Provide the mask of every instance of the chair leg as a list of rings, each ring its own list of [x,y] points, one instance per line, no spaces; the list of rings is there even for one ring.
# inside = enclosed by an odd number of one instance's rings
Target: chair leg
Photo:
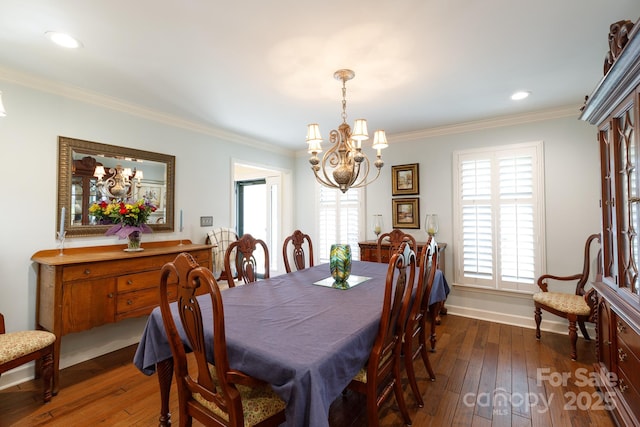
[[[378,409],[377,394],[377,390],[371,385],[375,383],[373,382],[366,384],[367,391],[366,396],[366,407],[368,426],[373,427],[379,427]]]
[[[394,384],[393,386],[396,399],[406,426],[411,426],[412,422],[409,413],[404,397],[404,395],[401,383],[401,374],[400,361],[398,358],[395,364],[393,373],[394,377]],[[377,424],[377,417],[376,422]]]
[[[585,325],[585,322],[579,320],[578,323],[580,329],[584,338],[586,341],[590,341],[590,338]]]
[[[421,345],[420,349],[420,353],[422,357],[423,362],[428,373],[431,381],[435,381],[436,377],[432,367],[429,359],[427,350],[425,346]]]
[[[535,309],[536,335],[536,339],[538,339],[539,340],[541,336],[540,330],[541,318],[541,308],[537,307]]]
[[[577,333],[576,320],[574,319],[569,319],[569,337],[571,344],[571,360],[575,361],[577,358],[577,346],[576,348],[577,340]]]
[[[413,357],[414,353],[411,345],[412,339],[407,336],[404,347],[404,358],[405,368],[411,389],[413,393],[416,400],[417,404],[420,408],[424,407],[424,402],[422,398],[421,393],[417,384],[417,381],[413,363],[414,361]]]
[[[53,346],[51,346],[49,351],[42,357],[41,370],[41,374],[44,387],[44,402],[46,403],[51,401],[53,388]]]
[[[439,308],[439,304],[437,303],[429,306],[429,313],[431,326],[430,329],[431,332],[430,337],[431,351],[435,353],[436,339],[436,320],[438,313]]]

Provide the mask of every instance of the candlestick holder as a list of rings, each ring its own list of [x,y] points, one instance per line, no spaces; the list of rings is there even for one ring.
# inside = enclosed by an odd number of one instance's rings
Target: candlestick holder
[[[374,214],[372,220],[372,227],[373,231],[376,236],[376,240],[380,234],[382,230],[383,224],[383,219],[381,214]]]
[[[66,231],[62,231],[64,232],[56,232],[57,237],[56,237],[58,249],[59,249],[59,256],[62,256],[63,254],[65,238],[66,238]]]
[[[184,245],[182,236],[183,234],[183,227],[184,226],[180,225],[179,230],[179,238],[180,238],[179,242],[179,246],[183,246]]]
[[[427,234],[431,236],[435,236],[437,234],[439,226],[438,221],[438,215],[436,214],[427,214],[425,220],[425,228],[427,232]]]

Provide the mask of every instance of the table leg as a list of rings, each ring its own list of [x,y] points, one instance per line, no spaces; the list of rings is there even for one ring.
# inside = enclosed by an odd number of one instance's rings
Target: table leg
[[[430,305],[429,310],[431,328],[430,335],[431,351],[435,353],[436,337],[436,325],[439,324],[438,319],[442,302],[438,302]]]
[[[156,368],[160,389],[161,406],[159,422],[159,427],[166,427],[171,425],[171,416],[169,406],[170,391],[173,373],[173,359],[169,358],[156,364]]]

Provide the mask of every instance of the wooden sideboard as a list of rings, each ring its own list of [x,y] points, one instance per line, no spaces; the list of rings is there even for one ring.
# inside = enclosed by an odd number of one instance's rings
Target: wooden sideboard
[[[38,264],[38,271],[36,323],[37,328],[53,332],[57,338],[54,350],[54,394],[59,390],[59,369],[61,337],[67,334],[86,330],[99,326],[149,314],[159,303],[160,270],[165,263],[173,260],[181,252],[189,252],[200,265],[208,268],[212,267],[212,245],[194,244],[185,239],[182,245],[177,241],[143,243],[144,250],[139,252],[125,252],[126,245],[114,245],[64,249],[63,255],[59,255],[59,250],[43,250],[34,254],[31,260]],[[177,294],[177,284],[171,291]]]
[[[358,243],[360,250],[360,259],[363,261],[368,261],[377,262],[377,240],[369,240]],[[445,272],[445,250],[448,244],[439,242],[438,245],[438,253],[439,257],[438,264],[441,271]],[[383,243],[382,247],[386,249],[382,251],[382,262],[389,262],[389,243]],[[418,257],[426,242],[417,242],[416,254]]]

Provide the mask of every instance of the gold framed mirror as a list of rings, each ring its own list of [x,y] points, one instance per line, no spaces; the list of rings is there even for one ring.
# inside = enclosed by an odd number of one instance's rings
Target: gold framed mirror
[[[101,166],[107,171],[115,171],[117,167],[132,171],[127,187],[126,198],[137,199],[143,198],[152,202],[157,208],[147,223],[154,232],[174,232],[175,156],[59,136],[58,141],[58,198],[56,232],[62,218],[62,208],[65,208],[64,225],[67,237],[87,236],[104,234],[111,225],[101,224],[88,213],[90,205],[100,200],[113,198],[106,185],[95,176],[96,167]]]

